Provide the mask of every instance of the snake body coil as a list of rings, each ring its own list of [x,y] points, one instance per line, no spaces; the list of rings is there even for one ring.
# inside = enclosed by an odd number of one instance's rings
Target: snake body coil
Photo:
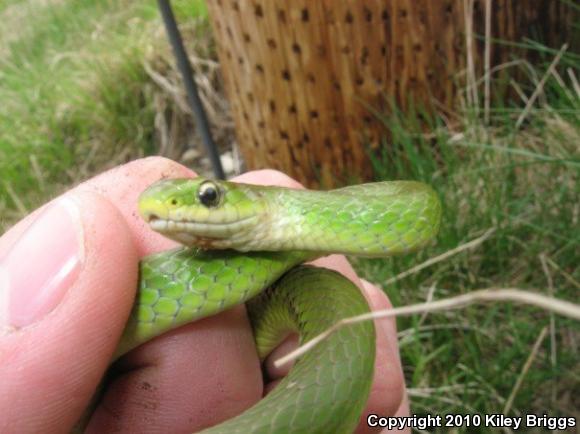
[[[441,211],[440,202],[431,188],[421,183],[402,181],[367,184],[324,192],[239,184],[195,178],[159,181],[144,192],[139,199],[139,211],[153,229],[190,247],[149,256],[141,262],[140,285],[134,307],[115,357],[169,330],[251,300],[248,306],[259,354],[262,359],[291,331],[299,331],[303,343],[342,318],[368,312],[368,305],[356,286],[338,273],[309,266],[297,266],[303,262],[332,252],[368,256],[387,256],[416,250],[433,238],[438,229]],[[204,432],[220,433],[349,433],[355,428],[369,394],[374,366],[375,336],[372,322],[342,329],[299,360],[291,372],[267,397],[243,414]]]

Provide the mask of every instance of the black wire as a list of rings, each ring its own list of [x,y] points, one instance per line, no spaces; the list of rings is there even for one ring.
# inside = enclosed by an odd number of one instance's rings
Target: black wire
[[[169,40],[172,46],[176,59],[178,68],[182,76],[189,104],[195,119],[197,130],[209,156],[213,168],[214,176],[218,179],[225,179],[225,175],[221,163],[218,151],[211,135],[209,124],[207,117],[198,93],[197,86],[194,80],[194,73],[185,50],[169,0],[158,0],[159,8],[161,12]]]

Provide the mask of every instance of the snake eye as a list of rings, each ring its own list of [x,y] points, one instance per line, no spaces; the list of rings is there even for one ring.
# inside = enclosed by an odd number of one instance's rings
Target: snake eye
[[[218,205],[220,198],[220,192],[218,186],[214,182],[210,181],[204,181],[199,187],[197,194],[199,200],[204,206],[208,207],[214,207]]]

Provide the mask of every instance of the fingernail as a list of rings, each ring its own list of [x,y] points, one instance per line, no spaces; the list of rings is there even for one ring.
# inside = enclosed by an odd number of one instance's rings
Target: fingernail
[[[9,330],[24,327],[40,320],[58,305],[79,274],[83,258],[83,233],[79,210],[73,199],[63,197],[43,210],[7,251],[0,255],[0,329]]]

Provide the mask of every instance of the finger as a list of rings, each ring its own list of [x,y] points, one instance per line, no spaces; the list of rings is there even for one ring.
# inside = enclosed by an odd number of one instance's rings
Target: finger
[[[151,230],[145,221],[140,217],[137,206],[139,195],[149,186],[160,179],[179,178],[191,178],[197,176],[193,171],[171,160],[160,157],[150,157],[136,160],[121,166],[116,167],[93,178],[78,186],[76,190],[96,192],[108,198],[117,208],[124,217],[135,242],[140,257],[156,252],[165,250],[178,246],[176,243]]]
[[[366,422],[368,414],[375,414],[383,416],[391,416],[402,410],[405,411],[405,385],[398,347],[396,328],[396,323],[394,319],[375,320],[375,326],[377,338],[374,377],[370,395],[356,432],[361,433],[377,432],[377,428],[369,428]],[[362,280],[362,289],[372,311],[392,309],[392,305],[382,290],[365,280]]]
[[[286,363],[282,366],[277,367],[274,363],[279,359],[297,348],[299,343],[299,337],[297,333],[292,333],[284,339],[281,344],[276,347],[267,357],[264,361],[264,370],[267,381],[265,385],[265,394],[266,394],[273,390],[282,379],[289,374],[290,371],[293,367],[295,362]]]
[[[236,182],[253,184],[258,185],[268,185],[285,187],[290,188],[302,189],[304,188],[302,184],[285,174],[276,170],[268,169],[261,170],[251,171],[234,177],[232,180]]]
[[[393,415],[393,417],[402,418],[406,418],[410,417],[410,408],[408,398],[408,396],[405,391],[404,396],[398,409]],[[402,429],[393,428],[393,429],[386,428],[379,432],[382,434],[389,434],[393,433],[400,434],[408,434],[412,432],[410,428],[407,426]]]
[[[137,277],[137,254],[125,221],[116,208],[104,198],[94,193],[73,192],[55,200],[17,225],[0,239],[0,313],[0,329],[8,330],[0,338],[0,432],[61,432],[72,427],[90,398],[103,372],[108,364],[129,312]]]
[[[106,395],[94,415],[86,433],[117,432],[155,433],[164,432],[194,432],[228,419],[244,411],[262,396],[262,379],[258,360],[255,354],[253,338],[244,309],[240,307],[193,323],[168,333],[128,354],[117,367],[123,372],[109,385]]]
[[[192,431],[218,422],[220,418],[233,416],[251,405],[261,397],[262,391],[261,373],[250,329],[243,308],[238,308],[203,321],[199,321],[162,336],[137,348],[121,361],[121,371],[109,385],[101,405],[96,410],[88,428],[88,432],[101,432],[111,430],[126,432]],[[151,157],[121,166],[85,183],[81,188],[105,193],[126,218],[136,241],[140,256],[174,247],[175,243],[150,230],[138,215],[136,206],[139,194],[152,183],[162,178],[193,177],[194,173],[172,161],[157,157]]]

